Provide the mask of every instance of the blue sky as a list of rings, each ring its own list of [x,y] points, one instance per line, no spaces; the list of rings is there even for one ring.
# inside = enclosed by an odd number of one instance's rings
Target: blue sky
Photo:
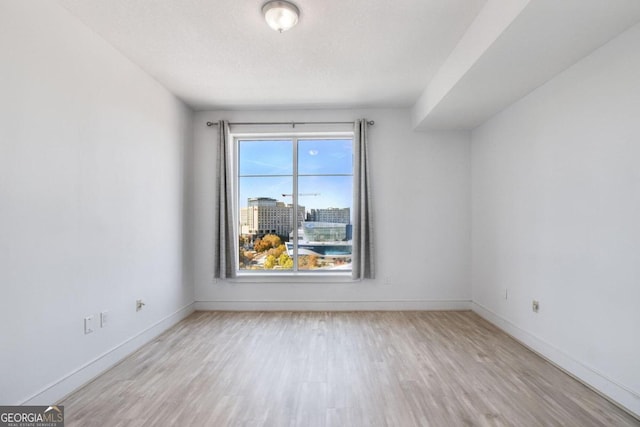
[[[342,208],[352,206],[352,176],[335,176],[335,174],[352,174],[353,168],[352,139],[312,140],[304,140],[300,139],[298,143],[298,153],[299,193],[319,193],[315,196],[299,195],[299,204],[308,209],[333,207]],[[291,197],[282,197],[282,194],[291,194],[293,185],[292,175],[293,171],[293,157],[292,140],[279,140],[277,141],[240,141],[239,149],[240,165],[240,207],[246,207],[248,197],[270,197],[280,201],[291,203]]]

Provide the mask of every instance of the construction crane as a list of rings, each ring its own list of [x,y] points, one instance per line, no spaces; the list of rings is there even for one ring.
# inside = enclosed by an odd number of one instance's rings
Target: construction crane
[[[321,194],[319,193],[299,193],[298,196],[318,196]],[[282,194],[282,197],[291,197],[294,195],[292,194]]]

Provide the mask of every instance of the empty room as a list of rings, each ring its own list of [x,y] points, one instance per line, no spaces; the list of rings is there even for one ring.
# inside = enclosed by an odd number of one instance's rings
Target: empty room
[[[640,1],[636,0],[180,0],[0,0],[0,426],[640,426]]]

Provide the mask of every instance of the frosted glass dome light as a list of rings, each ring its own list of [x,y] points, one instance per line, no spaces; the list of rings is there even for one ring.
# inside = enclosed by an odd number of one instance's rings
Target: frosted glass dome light
[[[299,9],[293,4],[287,1],[277,0],[273,0],[263,4],[262,11],[265,17],[267,24],[273,29],[279,32],[287,31],[297,24],[299,16]]]

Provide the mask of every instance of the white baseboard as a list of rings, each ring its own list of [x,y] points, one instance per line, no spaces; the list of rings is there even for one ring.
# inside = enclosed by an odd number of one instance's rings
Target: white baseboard
[[[195,309],[199,311],[378,311],[444,310],[471,310],[471,301],[465,300],[450,300],[446,301],[430,300],[388,300],[386,301],[195,301]]]
[[[194,312],[194,303],[191,303],[169,315],[110,350],[97,357],[64,377],[45,387],[40,391],[24,401],[19,405],[48,405],[54,402],[58,402],[66,396],[123,360],[126,357],[174,325]]]
[[[640,420],[640,394],[615,381],[593,368],[583,363],[552,345],[522,329],[503,317],[473,301],[470,307],[473,311],[511,336],[524,345],[576,379],[630,413]]]

